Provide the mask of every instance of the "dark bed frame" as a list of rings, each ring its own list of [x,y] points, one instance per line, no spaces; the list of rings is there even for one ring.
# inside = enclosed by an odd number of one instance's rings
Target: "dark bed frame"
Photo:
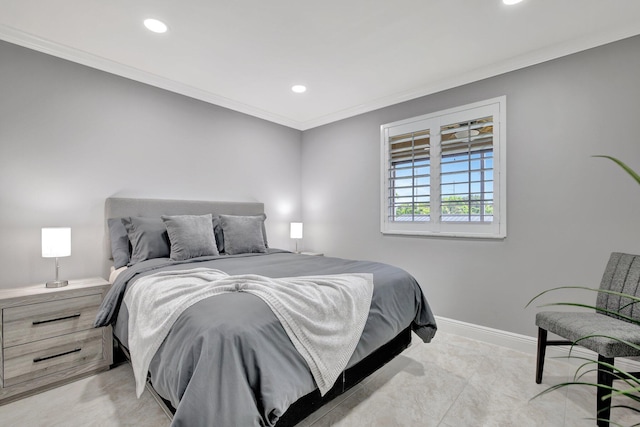
[[[345,370],[328,393],[321,397],[318,389],[299,399],[293,403],[277,423],[277,427],[285,427],[294,426],[305,418],[330,401],[353,387],[377,370],[393,359],[409,346],[411,341],[411,329],[409,327],[396,336],[396,337],[381,347],[352,367]]]
[[[409,326],[390,341],[379,348],[352,367],[343,371],[333,387],[322,397],[318,389],[302,397],[292,404],[275,425],[279,427],[293,427],[324,405],[347,391],[356,385],[396,357],[411,344],[411,330]],[[146,388],[171,420],[175,411],[170,401],[166,400],[156,392],[149,378],[147,378]],[[130,363],[130,356],[127,349],[114,337],[114,362],[112,368],[126,362]]]
[[[277,423],[277,427],[285,427],[294,426],[325,404],[353,387],[397,356],[411,344],[411,328],[408,327],[391,340],[352,367],[345,370],[328,393],[322,397],[317,389],[293,403]],[[191,214],[196,215],[214,212],[226,214],[245,215],[256,215],[264,212],[264,204],[255,202],[214,202],[152,199],[108,198],[105,205],[105,226],[108,218],[115,218],[131,216],[150,216]],[[146,387],[171,419],[175,411],[171,403],[158,395],[149,379]],[[114,338],[114,366],[130,360],[129,351]],[[106,236],[106,247],[109,248],[107,229]],[[110,248],[106,251],[110,255]]]

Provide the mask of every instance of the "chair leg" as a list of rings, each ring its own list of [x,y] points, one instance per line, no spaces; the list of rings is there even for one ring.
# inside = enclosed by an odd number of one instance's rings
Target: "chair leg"
[[[611,398],[604,399],[602,398],[611,392],[610,388],[613,383],[613,369],[607,366],[602,365],[602,363],[613,365],[615,359],[599,355],[598,358],[599,363],[598,367],[597,380],[598,384],[597,391],[597,427],[609,427],[609,420],[611,412]]]
[[[541,383],[542,379],[547,342],[547,330],[539,327],[538,336],[537,353],[536,376],[536,383],[539,384]]]

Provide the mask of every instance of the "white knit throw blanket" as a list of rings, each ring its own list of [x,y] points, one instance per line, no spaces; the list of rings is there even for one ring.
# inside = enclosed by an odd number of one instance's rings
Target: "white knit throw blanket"
[[[179,315],[190,306],[207,297],[232,292],[246,292],[258,296],[268,305],[279,320],[295,347],[307,363],[321,394],[328,392],[347,364],[356,347],[368,316],[373,290],[373,279],[371,274],[347,274],[282,278],[275,279],[256,275],[242,275],[230,276],[220,270],[197,268],[190,270],[160,272],[138,279],[128,288],[124,300],[129,312],[129,347],[136,384],[136,391],[138,398],[143,393],[150,362]]]

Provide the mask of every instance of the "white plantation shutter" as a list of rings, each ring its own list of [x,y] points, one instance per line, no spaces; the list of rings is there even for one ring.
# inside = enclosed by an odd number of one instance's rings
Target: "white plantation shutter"
[[[479,237],[504,237],[506,233],[506,176],[504,131],[506,99],[502,97],[457,108],[388,124],[381,127],[383,178],[381,193],[381,232],[391,234],[439,235]]]
[[[389,168],[387,172],[389,177],[387,191],[388,196],[389,220],[396,221],[429,221],[430,191],[430,130],[420,130],[415,132],[389,137]]]
[[[488,116],[480,118],[440,126],[441,156],[440,193],[441,197],[440,214],[441,222],[493,222],[493,116]]]

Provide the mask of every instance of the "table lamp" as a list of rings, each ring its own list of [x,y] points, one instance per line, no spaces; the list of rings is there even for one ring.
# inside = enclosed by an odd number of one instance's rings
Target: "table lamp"
[[[303,223],[299,222],[291,222],[290,227],[290,238],[296,240],[296,248],[295,252],[298,253],[298,240],[303,238]]]
[[[58,258],[72,255],[71,254],[71,229],[67,227],[55,227],[51,228],[42,228],[42,257],[47,258],[55,258],[55,281],[50,281],[46,283],[46,288],[53,288],[67,286],[69,281],[65,280],[59,280],[59,267]]]

